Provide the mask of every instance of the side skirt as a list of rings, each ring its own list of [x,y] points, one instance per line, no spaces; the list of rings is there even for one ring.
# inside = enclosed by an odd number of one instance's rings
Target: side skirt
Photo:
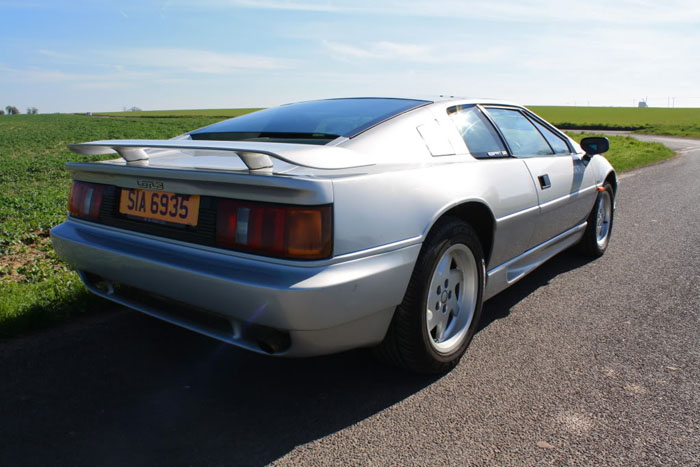
[[[487,283],[485,296],[485,300],[487,300],[516,282],[554,256],[577,243],[582,237],[588,222],[583,223],[569,230],[564,232],[510,260],[492,269],[487,272]]]

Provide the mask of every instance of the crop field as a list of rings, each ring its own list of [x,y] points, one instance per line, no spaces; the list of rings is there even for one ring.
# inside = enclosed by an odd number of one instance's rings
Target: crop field
[[[102,301],[88,293],[74,272],[54,255],[49,238],[49,229],[65,219],[70,178],[64,167],[65,162],[97,160],[100,156],[83,156],[69,152],[65,144],[102,139],[139,138],[168,138],[218,121],[228,116],[245,113],[254,109],[231,109],[229,113],[218,110],[149,113],[148,118],[119,114],[109,117],[58,114],[54,115],[26,115],[0,116],[0,339],[19,335],[28,331],[48,326],[101,308]],[[606,155],[620,172],[672,156],[671,151],[658,144],[642,143],[627,137],[611,137],[611,151]]]
[[[700,137],[700,108],[657,108],[591,107],[537,106],[528,106],[532,111],[561,128],[569,129],[624,130],[632,130],[640,133],[692,137]]]
[[[236,109],[200,109],[178,110],[137,111],[132,111],[105,113],[97,113],[93,115],[100,116],[125,117],[213,117],[230,118],[235,117],[261,109],[259,108],[238,108]]]
[[[76,274],[55,256],[48,237],[48,230],[65,219],[70,180],[64,162],[95,160],[96,156],[82,156],[69,152],[65,144],[100,139],[137,138],[168,138],[221,119],[209,117],[189,118],[104,118],[69,115],[13,115],[0,118],[0,338],[19,334],[27,329],[42,327],[85,312],[98,300],[90,296],[80,282]]]

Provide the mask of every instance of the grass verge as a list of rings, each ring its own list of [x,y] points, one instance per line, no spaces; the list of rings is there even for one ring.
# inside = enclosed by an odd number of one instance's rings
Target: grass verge
[[[606,136],[610,141],[610,149],[605,155],[618,173],[634,169],[655,163],[673,157],[675,153],[660,143],[651,143],[639,141],[629,136],[611,136],[592,133],[567,133],[579,143],[582,138],[590,136]]]
[[[50,277],[30,283],[16,282],[7,282],[0,285],[0,339],[14,337],[30,331],[51,326],[90,313],[94,313],[104,301],[96,296],[89,293],[80,281],[76,273],[72,271],[52,272]]]

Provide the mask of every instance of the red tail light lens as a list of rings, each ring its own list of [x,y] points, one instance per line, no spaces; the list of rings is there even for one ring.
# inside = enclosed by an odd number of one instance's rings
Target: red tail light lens
[[[282,258],[297,259],[320,259],[330,257],[332,250],[331,220],[332,214],[331,206],[294,206],[246,202],[230,200],[219,200],[217,220],[217,245],[223,248]]]
[[[103,197],[104,185],[90,183],[77,181],[74,181],[71,189],[68,208],[71,216],[88,220],[97,220],[99,216],[99,212]]]

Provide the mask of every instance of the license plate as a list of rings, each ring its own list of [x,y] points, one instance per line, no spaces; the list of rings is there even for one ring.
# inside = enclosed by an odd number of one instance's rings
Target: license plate
[[[130,189],[122,188],[119,209],[120,213],[146,219],[195,226],[197,225],[200,199],[199,195],[189,195],[138,189]]]

